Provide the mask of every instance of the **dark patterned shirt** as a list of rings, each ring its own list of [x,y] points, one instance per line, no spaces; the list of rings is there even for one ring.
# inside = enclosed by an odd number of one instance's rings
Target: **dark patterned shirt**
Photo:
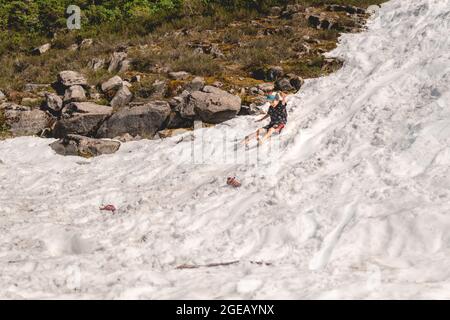
[[[287,115],[286,104],[284,104],[280,101],[275,107],[271,106],[269,108],[268,113],[270,117],[270,122],[269,126],[274,126],[280,124],[286,124],[287,122]]]

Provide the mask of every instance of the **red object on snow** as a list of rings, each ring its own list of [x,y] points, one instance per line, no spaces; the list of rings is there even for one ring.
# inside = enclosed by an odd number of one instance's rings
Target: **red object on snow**
[[[102,207],[100,207],[101,212],[102,211],[109,211],[113,213],[114,215],[116,211],[117,210],[114,205],[110,204]]]
[[[234,177],[228,177],[227,180],[227,184],[231,186],[236,188],[241,186],[241,183]]]

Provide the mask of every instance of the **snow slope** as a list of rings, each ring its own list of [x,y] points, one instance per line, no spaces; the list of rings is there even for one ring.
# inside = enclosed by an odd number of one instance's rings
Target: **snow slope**
[[[256,128],[253,117],[241,117],[216,127],[197,130],[193,142],[190,134],[161,141],[141,141],[124,144],[117,154],[88,159],[56,156],[48,146],[49,140],[27,137],[0,142],[0,298],[108,298],[121,299],[136,298],[159,299],[192,298],[305,299],[362,298],[450,298],[450,40],[450,0],[391,0],[370,20],[367,32],[342,36],[340,46],[331,55],[345,59],[345,66],[333,75],[308,82],[298,95],[291,97],[289,124],[276,144],[234,154],[233,141]],[[234,265],[178,270],[179,265],[230,262],[240,260]],[[244,184],[239,190],[226,187],[225,180],[228,175],[236,175]],[[120,208],[116,215],[99,211],[98,206],[111,202]]]

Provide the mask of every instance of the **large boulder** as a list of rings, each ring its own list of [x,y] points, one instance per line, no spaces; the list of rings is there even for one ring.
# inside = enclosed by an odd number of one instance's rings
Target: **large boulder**
[[[275,88],[276,90],[285,91],[291,91],[295,89],[292,85],[290,79],[286,78],[284,78],[275,82]]]
[[[128,133],[133,136],[139,136],[152,139],[157,132],[162,129],[171,111],[169,104],[164,101],[154,101],[143,105],[123,108],[114,114],[106,121],[102,124],[97,133],[97,136],[101,138],[111,138]]]
[[[304,79],[294,74],[288,74],[287,76],[292,87],[296,90],[300,90],[304,83]]]
[[[117,90],[122,86],[123,82],[122,78],[119,76],[115,76],[113,77],[101,84],[101,89],[104,93],[108,92],[112,90]]]
[[[203,91],[197,91],[192,93],[187,104],[187,110],[193,110],[195,113],[203,122],[215,124],[229,120],[235,117],[241,108],[241,98],[218,88],[206,85]]]
[[[169,129],[188,128],[192,128],[194,124],[194,120],[190,119],[183,118],[180,114],[179,112],[173,111],[172,111],[169,116],[167,121],[166,128]]]
[[[83,102],[87,100],[85,91],[82,86],[78,85],[74,85],[66,89],[64,97],[64,101],[65,103],[76,102]]]
[[[104,154],[111,154],[116,152],[120,147],[121,143],[117,141],[101,139],[90,138],[78,135],[68,135],[53,143],[49,146],[58,154],[66,156],[71,155],[73,156],[92,157],[98,156]]]
[[[3,110],[5,123],[10,132],[13,136],[17,136],[36,135],[41,133],[45,129],[49,127],[52,119],[50,115],[43,111],[38,109],[34,109],[29,107],[18,105],[12,103],[8,104],[3,105]]]
[[[125,106],[130,103],[133,97],[133,95],[129,89],[127,85],[122,85],[122,86],[117,92],[114,97],[111,101],[110,104],[114,109],[121,108]]]
[[[97,129],[102,121],[112,114],[112,108],[107,106],[99,105],[89,102],[82,102],[78,103],[71,103],[64,108],[62,118],[56,122],[53,132],[54,137],[60,138],[70,134],[76,134],[88,136],[92,136],[95,135]]]
[[[58,82],[65,87],[69,87],[77,85],[83,86],[87,86],[89,84],[88,83],[85,77],[81,74],[77,72],[73,71],[63,71],[58,74]]]
[[[267,67],[262,68],[258,68],[254,70],[250,73],[251,77],[258,80],[273,81],[277,80],[284,76],[284,71],[282,67],[278,66],[273,66],[266,68]]]

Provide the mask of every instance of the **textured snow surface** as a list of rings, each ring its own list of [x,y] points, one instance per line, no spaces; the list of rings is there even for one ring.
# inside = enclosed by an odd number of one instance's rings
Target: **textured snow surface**
[[[342,36],[340,46],[330,54],[346,61],[344,67],[333,75],[307,82],[299,94],[289,99],[289,124],[279,138],[282,150],[274,153],[269,144],[245,152],[239,149],[238,158],[245,155],[250,161],[223,159],[234,154],[231,142],[257,128],[254,117],[241,117],[215,127],[197,130],[196,135],[203,134],[203,143],[192,141],[189,134],[160,141],[146,140],[124,144],[117,154],[90,159],[57,156],[48,146],[51,140],[30,137],[0,141],[0,298],[198,299],[203,298],[294,299],[375,298],[450,298],[450,0],[391,0],[369,22],[367,32]],[[221,263],[240,260],[232,265],[178,270],[179,265]],[[239,190],[225,185],[228,175],[236,175],[243,185]],[[115,215],[98,210],[100,205],[111,203],[120,208]],[[206,153],[203,164],[197,156]]]

